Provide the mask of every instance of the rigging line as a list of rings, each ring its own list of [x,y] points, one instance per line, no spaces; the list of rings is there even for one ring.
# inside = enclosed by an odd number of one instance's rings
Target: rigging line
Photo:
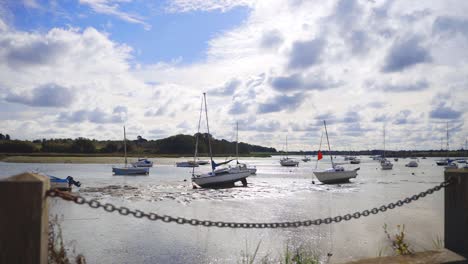
[[[329,239],[330,237],[329,246],[330,249],[327,255],[328,259],[329,260],[332,255],[334,249],[333,236],[333,224],[332,222],[329,226]],[[332,213],[333,211],[331,206],[329,205],[332,205],[332,196],[333,192],[329,192],[328,195],[328,207],[329,215],[333,215]]]
[[[214,173],[213,163],[213,159],[211,143],[211,135],[209,129],[208,113],[207,110],[206,93],[203,93],[204,100],[205,106],[206,121],[207,125],[208,139],[209,148],[210,156],[211,163],[212,173]]]
[[[202,117],[203,103],[203,98],[201,98],[200,111],[198,125],[196,137],[195,151],[194,154],[194,163],[192,169],[192,176],[194,175],[195,165],[198,152],[198,148],[199,138],[201,122]]]
[[[327,129],[326,125],[326,121],[324,119],[324,124],[325,130],[327,141],[329,152],[330,157],[333,170],[335,167],[335,166],[333,162],[333,157],[332,155],[330,146],[329,141]]]

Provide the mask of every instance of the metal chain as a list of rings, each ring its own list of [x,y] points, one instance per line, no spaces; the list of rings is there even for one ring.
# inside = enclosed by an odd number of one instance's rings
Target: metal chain
[[[94,199],[88,200],[80,196],[76,196],[69,193],[56,190],[50,190],[45,194],[50,197],[59,197],[65,200],[74,202],[81,205],[86,204],[95,209],[101,207],[108,212],[112,212],[116,211],[123,216],[132,215],[137,218],[146,218],[153,221],[160,220],[167,223],[173,222],[179,224],[189,224],[195,226],[215,227],[224,228],[292,228],[306,226],[336,223],[343,221],[347,221],[360,218],[362,216],[366,217],[372,214],[376,214],[405,205],[431,194],[444,188],[451,184],[453,181],[449,179],[425,191],[398,201],[394,203],[390,203],[379,207],[375,207],[369,210],[358,211],[352,214],[348,214],[320,219],[289,222],[252,223],[244,222],[229,222],[191,219],[180,217],[176,217],[165,215],[160,215],[153,213],[148,213],[138,210],[132,210],[126,207],[117,207],[109,203],[103,204]]]

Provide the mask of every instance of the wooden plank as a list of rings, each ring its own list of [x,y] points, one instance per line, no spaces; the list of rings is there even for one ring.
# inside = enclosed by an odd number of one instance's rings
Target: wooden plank
[[[468,259],[468,169],[451,169],[445,171],[445,178],[446,180],[450,178],[454,179],[455,183],[448,186],[445,190],[445,222],[444,226],[445,248],[446,248]]]
[[[47,264],[48,222],[48,203],[44,193],[49,189],[50,184],[48,177],[30,173],[23,173],[0,181],[0,263],[36,263]]]

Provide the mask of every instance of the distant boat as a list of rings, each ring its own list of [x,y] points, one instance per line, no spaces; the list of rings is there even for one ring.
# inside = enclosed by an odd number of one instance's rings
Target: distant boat
[[[329,184],[347,182],[352,178],[356,178],[359,168],[352,170],[345,170],[344,167],[337,165],[333,162],[333,157],[331,154],[331,150],[329,142],[327,130],[326,126],[326,122],[324,119],[324,126],[326,134],[328,147],[331,161],[332,168],[327,169],[323,171],[317,171],[313,172],[319,181],[325,184]]]
[[[461,163],[466,163],[468,162],[464,159],[457,159],[456,162]]]
[[[197,163],[199,165],[205,165],[209,164],[209,161],[205,160],[197,160],[196,164]]]
[[[53,176],[52,175],[42,174],[50,178],[50,188],[51,190],[56,189],[64,191],[71,191],[73,185],[80,188],[81,184],[79,181],[75,181],[72,176],[66,176],[68,177],[64,179]]]
[[[446,159],[436,160],[436,164],[439,166],[449,166],[453,161],[453,160],[448,158],[449,150],[449,136],[448,127],[448,123],[447,121],[446,130],[446,149],[447,147],[446,155]],[[442,143],[442,138],[441,140],[441,145]]]
[[[311,158],[306,156],[304,156],[305,157],[301,160],[304,162],[308,162],[311,161]]]
[[[149,167],[129,167],[128,164],[127,159],[126,142],[126,138],[125,125],[124,128],[124,153],[125,163],[124,167],[114,167],[112,168],[112,172],[116,175],[148,175],[149,173]]]
[[[383,134],[383,141],[384,145],[383,156],[381,160],[380,159],[381,169],[384,170],[389,170],[393,169],[393,165],[389,159],[388,161],[385,157],[385,127],[384,125]]]
[[[445,169],[457,169],[458,167],[458,165],[456,163],[452,162],[450,163],[448,163],[446,167],[445,165]]]
[[[135,167],[153,167],[153,161],[151,161],[145,158],[139,158],[137,162],[132,163],[132,166]]]
[[[206,173],[202,174],[195,174],[193,170],[192,175],[192,181],[195,187],[198,186],[203,187],[218,186],[233,185],[235,182],[240,181],[242,182],[243,186],[247,186],[247,182],[246,178],[251,175],[251,171],[245,166],[238,166],[227,168],[215,169],[221,165],[227,164],[233,160],[224,161],[226,162],[217,163],[213,160],[213,156],[211,144],[211,136],[208,139],[209,150],[211,165],[211,172]],[[209,127],[207,106],[206,99],[206,95],[207,94],[203,93],[203,100],[201,105],[200,114],[200,120],[201,120],[203,105],[204,102],[205,108],[206,122],[208,135],[210,135]],[[197,133],[196,143],[195,147],[194,162],[197,158],[198,148],[198,137],[199,133]],[[198,130],[200,130],[200,122],[199,123]]]
[[[361,160],[360,162],[360,159],[359,159],[355,157],[355,158],[350,161],[350,164],[360,164]]]
[[[254,166],[250,166],[244,163],[240,163],[239,160],[238,141],[238,122],[236,122],[236,166],[234,167],[229,167],[232,169],[237,169],[241,171],[246,170],[248,170],[251,175],[255,175],[257,171],[256,167]]]
[[[287,135],[286,138],[286,156],[280,159],[280,162],[281,166],[291,167],[300,165],[298,164],[300,163],[296,160],[292,159],[288,157],[288,150]]]
[[[399,159],[398,158],[394,158],[394,160],[396,163]]]
[[[176,162],[176,166],[179,167],[199,167],[199,163],[192,161],[184,161],[182,162]]]
[[[408,167],[418,167],[418,163],[415,161],[411,161],[404,166]]]

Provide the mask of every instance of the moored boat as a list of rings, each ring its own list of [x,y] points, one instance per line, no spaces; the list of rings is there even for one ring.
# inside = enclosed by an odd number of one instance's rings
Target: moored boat
[[[347,182],[351,179],[357,177],[357,172],[359,168],[352,170],[345,170],[345,168],[341,166],[337,165],[333,162],[333,157],[331,154],[331,150],[329,142],[327,129],[326,126],[326,122],[324,119],[324,125],[327,141],[329,152],[332,168],[327,169],[322,171],[315,171],[313,172],[317,179],[321,182],[325,184],[330,184]],[[320,154],[318,159],[322,159]],[[320,145],[321,148],[321,142]]]
[[[286,156],[280,159],[280,164],[281,166],[290,167],[298,166],[299,165],[299,161],[292,159],[288,157],[288,145],[287,136],[286,139]]]
[[[145,158],[139,158],[137,162],[133,162],[132,165],[134,167],[153,167],[153,161],[151,161]]]
[[[381,169],[384,170],[391,170],[393,169],[393,165],[390,160],[387,160],[385,156],[386,145],[385,142],[385,127],[384,125],[383,134],[383,143],[384,147],[382,159],[380,161]]]
[[[112,167],[112,171],[114,175],[148,175],[149,173],[150,167],[140,167],[128,166],[127,155],[126,140],[126,136],[125,125],[124,127],[124,163],[125,163],[123,167]]]
[[[404,166],[408,167],[418,167],[419,164],[415,161],[411,161]]]
[[[246,165],[241,163],[237,162],[236,166],[230,166],[226,168],[215,169],[220,166],[227,164],[234,160],[230,160],[220,163],[216,163],[213,159],[213,154],[211,144],[211,140],[209,137],[208,142],[211,166],[211,172],[200,174],[196,174],[193,170],[192,175],[192,180],[194,187],[215,187],[232,186],[235,182],[242,181],[243,186],[247,186],[247,182],[246,178],[251,175],[251,170],[248,169]],[[200,122],[202,114],[203,106],[204,101],[206,120],[207,130],[208,134],[210,134],[208,118],[207,104],[206,99],[206,93],[203,94],[202,102],[200,112],[200,118],[199,122],[195,148],[194,160],[195,162],[197,158],[198,148],[198,137],[200,130]]]
[[[51,190],[56,189],[64,191],[71,191],[73,185],[80,188],[81,184],[79,181],[75,181],[72,176],[67,176],[65,179],[59,178],[55,176],[44,174],[42,174],[50,178],[50,188]]]
[[[199,167],[199,163],[192,161],[184,161],[182,162],[176,162],[176,166],[179,167]]]

